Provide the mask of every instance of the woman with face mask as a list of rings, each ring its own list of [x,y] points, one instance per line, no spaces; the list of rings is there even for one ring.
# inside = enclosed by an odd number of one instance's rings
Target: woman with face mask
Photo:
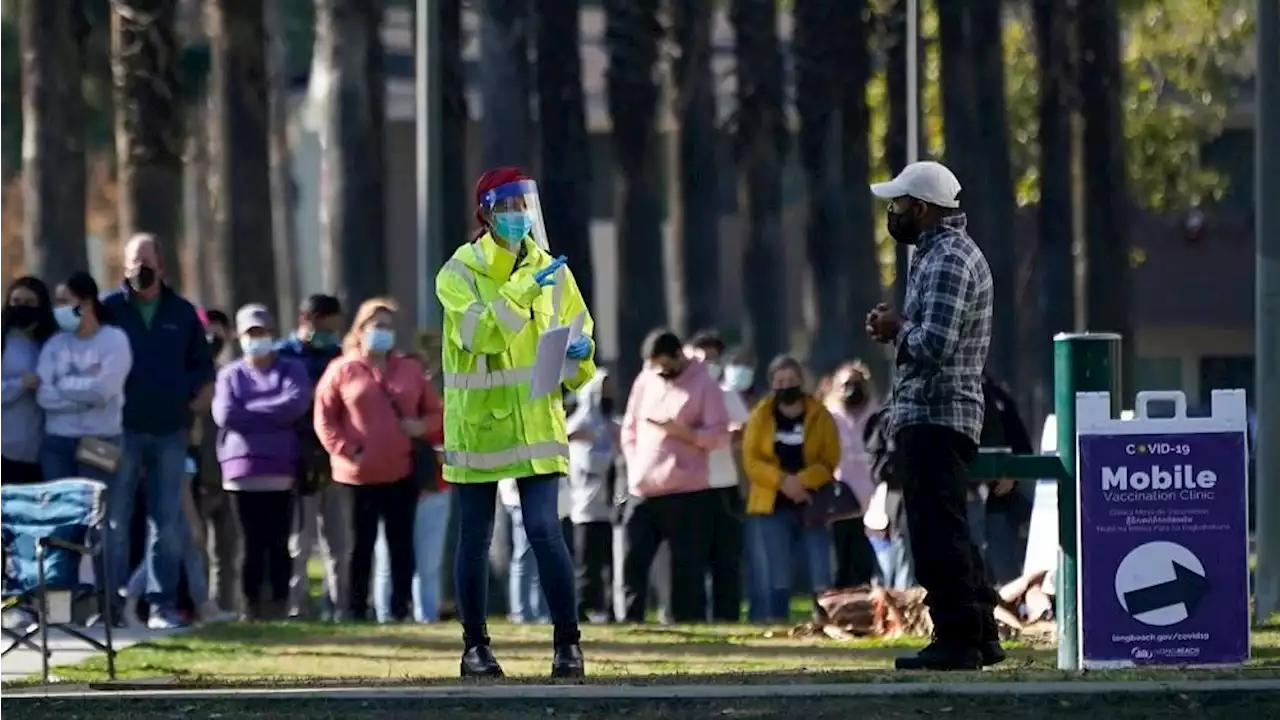
[[[840,460],[840,441],[836,424],[823,404],[804,391],[802,365],[790,356],[780,356],[769,365],[768,377],[772,391],[754,407],[744,429],[743,463],[750,485],[746,506],[746,529],[753,597],[767,603],[762,607],[752,607],[748,615],[753,622],[785,622],[789,619],[791,590],[795,581],[791,549],[801,544],[811,593],[815,596],[831,587],[830,533],[826,525],[807,526],[801,513],[811,494],[832,482]]]
[[[236,313],[235,326],[242,359],[225,365],[217,374],[211,414],[218,428],[217,451],[224,490],[230,495],[241,532],[243,559],[240,577],[246,620],[284,619],[291,569],[288,541],[292,515],[291,503],[299,458],[295,424],[308,408],[312,387],[303,363],[275,354],[274,320],[264,306],[250,303]]]
[[[37,401],[45,413],[45,435],[41,451],[41,465],[46,481],[75,476],[109,481],[115,472],[109,463],[87,463],[81,446],[88,448],[86,441],[99,441],[120,450],[125,382],[133,362],[129,339],[123,331],[111,325],[106,309],[99,300],[99,288],[89,273],[77,272],[56,288],[54,316],[60,330],[42,348],[38,368],[40,380],[36,395]]]
[[[349,619],[370,620],[369,603],[374,557],[380,523],[385,534],[391,577],[389,616],[394,621],[410,620],[414,569],[415,525],[420,499],[434,490],[436,464],[424,467],[423,443],[432,446],[442,443],[442,406],[418,359],[397,351],[394,322],[398,307],[390,298],[374,298],[361,304],[343,344],[343,354],[328,366],[316,390],[314,424],[318,439],[330,456],[332,480],[346,495],[352,511],[352,545],[350,557]]]
[[[2,419],[4,429],[1,473],[5,483],[36,483],[42,480],[39,456],[44,421],[42,412],[36,400],[36,392],[41,380],[36,370],[41,347],[58,329],[54,318],[50,294],[46,285],[38,278],[26,276],[13,281],[6,292],[2,324],[3,411]]]
[[[841,457],[835,478],[852,490],[864,512],[869,506],[875,489],[863,436],[867,420],[879,407],[868,367],[862,361],[854,360],[843,364],[820,383],[817,394],[833,417],[840,435]],[[835,586],[840,588],[869,584],[877,574],[878,566],[874,550],[866,533],[862,515],[839,520],[831,524],[832,537],[835,548]]]
[[[520,511],[554,628],[551,673],[554,677],[579,677],[584,674],[572,560],[564,540],[558,505],[561,479],[570,470],[569,443],[561,387],[576,391],[595,375],[593,321],[565,257],[551,256],[541,216],[536,183],[516,167],[500,167],[482,174],[475,187],[478,229],[472,241],[459,247],[436,277],[435,290],[443,310],[442,370],[445,390],[444,478],[456,487],[459,516],[459,539],[455,560],[456,596],[465,641],[459,670],[464,677],[500,677],[504,672],[490,649],[487,622],[489,559],[499,481],[513,478],[519,497]],[[540,358],[552,368],[552,387],[534,396],[532,383],[540,337],[550,329],[566,326],[573,328],[563,358]]]

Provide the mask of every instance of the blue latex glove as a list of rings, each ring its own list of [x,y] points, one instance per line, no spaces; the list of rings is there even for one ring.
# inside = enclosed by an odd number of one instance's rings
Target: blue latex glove
[[[592,343],[589,337],[584,336],[580,336],[569,344],[566,351],[566,357],[573,360],[580,361],[589,357],[592,349]]]
[[[560,256],[545,268],[535,273],[534,278],[538,285],[545,288],[554,285],[556,280],[555,275],[559,268],[566,264],[567,260],[567,256]]]

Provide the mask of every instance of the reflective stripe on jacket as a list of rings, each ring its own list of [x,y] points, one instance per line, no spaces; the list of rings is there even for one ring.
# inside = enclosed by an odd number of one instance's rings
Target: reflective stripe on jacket
[[[458,249],[436,277],[436,294],[443,307],[442,373],[445,392],[445,443],[444,478],[451,483],[493,482],[502,479],[568,473],[568,442],[561,393],[555,392],[530,400],[530,385],[539,335],[552,327],[569,324],[580,313],[584,313],[583,334],[591,336],[594,325],[571,271],[565,266],[558,271],[556,284],[543,289],[533,275],[554,259],[527,239],[518,267],[515,255],[498,246],[488,234]],[[577,390],[595,374],[594,356],[579,363],[568,361],[571,373],[563,384]]]

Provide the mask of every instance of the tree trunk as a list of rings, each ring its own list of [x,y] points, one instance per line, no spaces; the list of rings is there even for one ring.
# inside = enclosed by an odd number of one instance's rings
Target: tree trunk
[[[274,259],[276,297],[282,323],[300,301],[298,267],[295,259],[297,251],[295,214],[297,206],[297,186],[294,180],[289,135],[290,104],[286,57],[287,51],[283,29],[283,0],[265,0],[264,6],[267,48],[269,177],[272,224],[272,252]]]
[[[639,351],[646,333],[668,321],[663,286],[664,272],[660,191],[661,183],[656,162],[657,134],[655,127],[658,95],[654,74],[661,28],[657,19],[658,0],[606,0],[606,42],[610,59],[607,75],[608,103],[613,125],[614,152],[617,171],[615,182],[616,241],[618,250],[618,322],[620,351],[618,361],[619,387],[628,389],[641,368]]]
[[[993,337],[988,365],[996,375],[1015,389],[1022,390],[1017,380],[1018,310],[1016,291],[1013,228],[1015,200],[1010,155],[1009,127],[1006,107],[1004,65],[1002,53],[1002,23],[1001,0],[966,0],[969,15],[968,38],[973,70],[975,151],[971,157],[978,163],[975,192],[961,194],[979,201],[983,211],[972,229],[988,260],[993,275]]]
[[[278,311],[273,247],[269,152],[269,113],[264,0],[222,0],[207,5],[208,31],[212,54],[210,93],[211,97],[210,130],[214,137],[212,162],[215,205],[215,237],[223,271],[217,279],[229,311],[255,301]]]
[[[868,186],[870,175],[870,114],[866,97],[866,88],[871,76],[867,3],[844,0],[840,3],[844,57],[840,65],[844,82],[841,115],[841,171],[844,187],[850,189],[843,202],[847,232],[840,233],[842,241],[848,243],[847,260],[850,271],[849,283],[839,300],[845,305],[840,314],[841,326],[832,326],[832,332],[846,335],[849,341],[847,350],[867,363],[875,377],[888,377],[888,366],[884,350],[865,334],[865,314],[883,299],[871,193],[860,191]]]
[[[321,156],[320,242],[325,285],[336,290],[346,307],[351,309],[368,298],[384,294],[388,288],[385,223],[384,170],[385,80],[380,29],[383,7],[381,0],[316,0],[316,34],[312,81],[321,83],[319,108]]]
[[[791,342],[786,312],[786,266],[781,227],[782,211],[782,170],[789,142],[784,106],[784,81],[777,29],[777,10],[775,0],[733,0],[729,17],[736,33],[737,87],[738,100],[735,156],[738,162],[738,189],[743,218],[747,229],[744,280],[750,342],[760,362],[767,363],[773,356],[789,351]]]
[[[539,0],[537,31],[538,62],[537,73],[542,162],[539,185],[543,215],[554,254],[568,256],[579,287],[589,305],[594,303],[594,268],[590,240],[591,196],[590,192],[591,170],[581,69],[581,42],[566,42],[566,38],[580,38],[580,5],[578,0]]]
[[[174,29],[176,0],[112,0],[112,60],[120,233],[125,239],[137,233],[149,233],[160,239],[160,252],[166,281],[174,286],[181,282],[179,228],[181,205],[183,131],[178,89],[178,50]]]
[[[84,68],[84,42],[88,27],[79,3],[72,0],[25,0],[20,10],[23,105],[23,159],[22,188],[24,200],[23,230],[26,273],[57,283],[75,271],[89,269],[86,242],[86,203],[85,110],[80,81]]]
[[[1040,313],[1038,333],[1030,347],[1034,355],[1035,379],[1032,407],[1026,409],[1031,418],[1039,418],[1052,411],[1053,352],[1050,344],[1053,333],[1074,331],[1073,231],[1072,222],[1074,215],[1071,184],[1071,116],[1074,112],[1071,52],[1072,19],[1068,12],[1067,0],[1036,0],[1034,5],[1040,91],[1038,112],[1040,151],[1040,201],[1037,211],[1038,246],[1035,251],[1034,283],[1039,289],[1038,306]]]
[[[444,95],[442,113],[442,193],[444,205],[443,219],[444,241],[430,244],[438,250],[439,255],[431,267],[441,267],[456,247],[468,239],[474,201],[470,194],[467,173],[467,131],[469,117],[461,52],[462,37],[461,26],[461,12],[462,0],[441,0],[439,17],[441,25],[439,35],[441,59],[441,78]]]
[[[184,199],[183,233],[186,265],[184,269],[184,285],[190,297],[207,307],[224,308],[227,299],[220,296],[217,278],[221,263],[215,256],[216,248],[212,194],[220,190],[214,187],[218,175],[213,171],[210,159],[210,131],[207,123],[209,98],[205,97],[188,110],[183,189]]]
[[[1120,57],[1120,35],[1117,0],[1089,0],[1078,5],[1078,29],[1080,54],[1079,83],[1082,103],[1084,176],[1087,180],[1085,217],[1087,269],[1085,283],[1087,329],[1091,331],[1113,331],[1122,335],[1122,391],[1126,403],[1131,393],[1134,339],[1131,311],[1129,250],[1130,242],[1131,205],[1127,191],[1122,106],[1122,69]]]
[[[895,176],[906,166],[908,153],[907,60],[907,33],[908,29],[907,0],[892,0],[882,17],[883,33],[885,40],[886,92],[888,118],[884,143],[884,153],[890,174]],[[895,242],[895,279],[893,293],[895,307],[901,308],[905,300],[906,281],[909,268],[909,257],[908,246]]]
[[[531,24],[530,0],[481,0],[481,61],[480,66],[483,101],[482,131],[484,164],[487,169],[499,166],[516,165],[531,173],[534,154],[531,147],[533,129],[530,108],[532,81],[529,59]]]
[[[672,324],[682,333],[715,326],[720,317],[720,242],[719,229],[720,215],[716,149],[717,143],[715,86],[711,66],[712,44],[712,0],[672,0],[670,6],[671,26],[674,33],[674,54],[672,59],[674,128],[668,139],[671,173],[667,256],[677,271],[668,274],[668,283],[676,292],[670,292]]]

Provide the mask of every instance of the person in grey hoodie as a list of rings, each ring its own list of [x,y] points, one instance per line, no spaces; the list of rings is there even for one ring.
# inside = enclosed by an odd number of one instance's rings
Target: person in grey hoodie
[[[106,322],[111,321],[98,298],[98,286],[89,274],[78,270],[56,289],[54,315],[60,330],[43,346],[38,362],[39,386],[35,397],[45,413],[45,432],[41,452],[41,465],[46,481],[75,476],[110,481],[113,474],[77,460],[79,442],[86,438],[100,439],[119,447],[122,425],[125,381],[133,363],[129,341],[124,332]],[[108,498],[108,511],[117,498]]]
[[[598,369],[595,375],[577,391],[577,407],[567,421],[570,468],[568,485],[576,572],[579,620],[583,622],[605,620],[613,617],[613,604],[606,578],[611,575],[613,530],[611,521],[614,504],[614,489],[620,452],[620,424],[615,407],[616,387],[607,370]]]
[[[32,276],[23,276],[12,282],[6,292],[2,318],[2,352],[3,408],[0,420],[4,425],[1,474],[5,483],[39,483],[43,478],[38,460],[43,430],[43,414],[35,398],[40,379],[37,370],[38,356],[43,345],[57,330],[49,291],[44,282]]]

